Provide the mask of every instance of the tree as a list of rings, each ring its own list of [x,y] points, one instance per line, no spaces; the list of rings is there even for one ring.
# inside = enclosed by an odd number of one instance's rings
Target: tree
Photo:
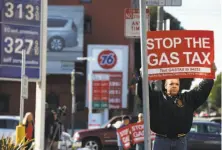
[[[216,108],[221,108],[221,78],[222,72],[221,72],[218,74],[213,87],[212,89],[209,97],[212,104],[212,105],[218,107]]]

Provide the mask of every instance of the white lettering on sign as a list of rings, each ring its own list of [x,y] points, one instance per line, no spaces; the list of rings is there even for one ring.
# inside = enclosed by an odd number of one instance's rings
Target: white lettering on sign
[[[121,82],[110,82],[110,86],[121,86]]]
[[[152,50],[154,49],[156,50],[164,48],[165,49],[167,49],[178,48],[176,47],[182,44],[186,45],[185,46],[184,48],[194,49],[196,48],[207,49],[211,48],[210,43],[210,38],[204,37],[200,37],[196,38],[192,37],[185,37],[182,39],[179,37],[175,37],[171,38],[167,37],[165,38],[148,38],[147,41],[147,48],[148,50]]]
[[[148,55],[148,63],[150,66],[154,66],[158,65],[161,66],[163,64],[168,64],[166,65],[174,64],[178,64],[179,62],[179,57],[178,59],[179,54],[177,52],[174,52],[170,53],[170,58],[167,58],[169,57],[165,54],[167,53],[162,53],[162,55],[161,55],[159,59],[157,55],[158,54],[153,53]]]
[[[122,138],[124,144],[125,143],[126,143],[130,141],[130,137],[128,136]]]
[[[142,124],[143,125],[138,125],[132,126],[132,130],[133,132],[137,130],[143,130],[144,129],[144,125]]]
[[[182,52],[182,58],[181,55],[180,57],[178,52],[175,52],[167,53],[164,52],[160,54],[160,56],[157,55],[159,54],[153,53],[149,53],[147,61],[148,63],[148,65],[153,66],[170,65],[176,65],[180,63],[180,60],[185,61],[186,61],[186,64],[197,64],[195,63],[201,64],[205,64],[210,65],[211,63],[209,59],[211,53],[209,52]],[[186,59],[181,59],[184,58]]]
[[[186,55],[186,58],[187,64],[194,64],[196,62],[200,64],[207,64],[205,63],[210,64],[211,64],[209,60],[210,52],[206,53],[202,52],[201,53],[203,57],[203,59],[201,59],[198,52],[194,52],[194,55],[193,52],[184,52],[182,53]],[[193,57],[190,57],[190,55],[192,55],[193,53]]]
[[[122,131],[121,130],[120,135],[122,137],[128,135],[129,131],[129,129],[126,129]]]
[[[173,38],[158,38],[152,39],[154,38],[148,38],[147,41],[147,48],[148,50],[157,49],[161,49],[163,47],[167,49],[174,48],[178,47],[176,46],[180,44],[181,44],[182,41],[181,38],[177,37]]]
[[[144,130],[141,131],[133,132],[133,137],[137,138],[138,137],[143,137],[144,135]]]
[[[210,38],[197,38],[189,37],[185,37],[184,40],[186,40],[188,48],[204,48],[205,49],[210,48]]]

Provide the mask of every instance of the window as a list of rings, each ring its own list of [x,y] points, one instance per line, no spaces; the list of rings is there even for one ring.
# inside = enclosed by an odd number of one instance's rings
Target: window
[[[87,33],[92,33],[92,17],[87,15],[84,17],[84,32]]]
[[[0,112],[6,113],[9,112],[10,103],[9,102],[10,96],[6,94],[0,94]]]
[[[0,128],[7,129],[16,129],[16,127],[19,123],[19,122],[15,120],[5,119],[1,119],[0,122]]]
[[[193,124],[191,128],[190,132],[197,133],[201,133],[202,132],[201,127],[201,125],[197,124]]]
[[[215,126],[211,125],[207,125],[207,133],[213,133],[220,134],[221,132],[220,127]]]
[[[48,27],[52,28],[63,27],[67,24],[68,21],[65,19],[61,19],[49,18],[48,21]]]
[[[80,0],[81,3],[91,3],[93,1],[91,0]]]

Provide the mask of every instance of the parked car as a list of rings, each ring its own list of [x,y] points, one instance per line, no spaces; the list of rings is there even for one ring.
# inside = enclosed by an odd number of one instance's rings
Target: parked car
[[[3,137],[10,137],[14,139],[14,138],[16,127],[19,123],[19,118],[21,117],[17,116],[0,116],[0,138]]]
[[[18,116],[0,116],[0,138],[5,137],[11,137],[13,142],[15,142],[16,131],[16,127],[19,123],[20,117]],[[61,139],[61,141],[59,141],[59,150],[70,150],[72,149],[73,141],[71,137],[68,133],[64,132],[62,132]]]
[[[194,117],[194,121],[207,121],[219,123],[221,124],[221,122],[222,118],[220,117]]]
[[[207,121],[194,121],[191,129],[187,136],[188,144],[188,149],[191,150],[221,150],[221,124],[213,122]]]
[[[221,125],[218,123],[212,122],[208,119],[202,119],[204,118],[199,119],[195,118],[192,125],[190,132],[187,134],[187,138],[188,150],[221,150]],[[155,137],[150,139],[153,141],[151,142],[154,143],[155,139]],[[153,136],[155,136],[154,134]]]
[[[221,125],[221,117],[212,117],[208,119],[212,122],[220,123]]]
[[[92,150],[102,150],[102,148],[110,148],[115,149],[113,148],[117,147],[117,133],[116,128],[118,128],[122,119],[122,116],[116,116],[112,118],[108,121],[108,122],[101,126],[101,128],[95,129],[90,129],[80,130],[74,133],[74,137],[73,135],[74,141],[74,146],[85,147],[87,147],[91,149]],[[131,123],[133,123],[137,122],[137,116],[131,116]]]
[[[77,40],[78,36],[77,27],[76,25],[71,18],[66,18],[58,16],[49,16],[48,19],[48,30],[47,28],[48,34],[48,49],[51,51],[58,52],[62,51],[65,47],[74,47],[78,45],[78,41]]]
[[[74,145],[77,145],[83,147],[87,147],[91,149],[92,150],[102,150],[102,148],[107,147],[116,147],[117,145],[117,139],[116,128],[115,126],[122,120],[122,116],[115,116],[106,123],[99,128],[97,129],[90,129],[80,130],[74,133],[74,137],[73,135],[74,141]],[[135,122],[137,121],[137,117],[131,117],[131,122]]]

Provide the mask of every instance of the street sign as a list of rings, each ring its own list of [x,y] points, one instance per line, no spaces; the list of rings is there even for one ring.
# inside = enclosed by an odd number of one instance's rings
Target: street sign
[[[125,30],[125,37],[130,38],[140,38],[140,18],[139,9],[128,8],[127,7],[124,11]],[[149,9],[146,9],[146,27],[148,30],[149,32],[150,22],[150,16]]]
[[[182,0],[146,0],[146,5],[149,6],[182,6]]]
[[[28,89],[29,85],[28,76],[24,75],[22,78],[23,82],[22,83],[22,96],[24,99],[28,99]]]
[[[26,74],[30,79],[34,80],[38,80],[40,77],[40,28],[41,0],[27,0],[23,1],[19,0],[1,0],[0,5],[0,10],[1,14],[0,19],[0,79],[11,80],[16,80],[20,81],[21,77],[22,50],[26,50]]]

